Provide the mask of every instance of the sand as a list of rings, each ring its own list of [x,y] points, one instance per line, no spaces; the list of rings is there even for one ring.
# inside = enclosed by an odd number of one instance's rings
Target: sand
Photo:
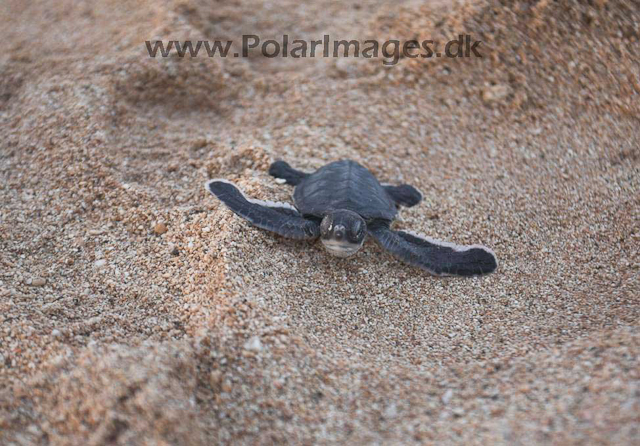
[[[569,1],[367,2],[252,2],[96,0],[88,3],[9,0],[0,6],[3,47],[0,71],[0,444],[564,444],[640,444],[640,103],[639,4],[630,0]],[[266,175],[270,162],[280,158],[306,171],[343,157],[358,160],[385,182],[414,184],[425,194],[422,205],[403,211],[395,226],[461,244],[482,243],[494,249],[501,264],[494,275],[472,279],[436,278],[400,263],[370,240],[356,257],[344,260],[327,256],[320,244],[285,240],[249,226],[203,190],[208,178],[227,177],[254,198],[289,201],[291,190]],[[237,39],[244,33],[276,38],[286,32],[299,38],[445,39],[465,32],[484,42],[484,58],[403,59],[390,68],[378,60],[319,58],[148,58],[145,39]]]

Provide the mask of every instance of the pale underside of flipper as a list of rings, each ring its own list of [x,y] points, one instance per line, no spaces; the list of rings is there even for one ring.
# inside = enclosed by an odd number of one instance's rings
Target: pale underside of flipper
[[[436,240],[403,231],[394,231],[384,224],[369,229],[369,233],[382,247],[401,260],[407,263],[421,268],[436,276],[471,276],[487,274],[493,272],[497,267],[497,259],[494,253],[488,248],[478,245],[462,246]]]
[[[289,238],[301,240],[309,240],[316,239],[320,233],[319,226],[316,222],[303,218],[294,207],[286,203],[280,203],[250,199],[245,196],[235,185],[224,179],[214,179],[206,183],[206,189],[223,202],[232,212],[249,221],[252,225],[283,236]]]

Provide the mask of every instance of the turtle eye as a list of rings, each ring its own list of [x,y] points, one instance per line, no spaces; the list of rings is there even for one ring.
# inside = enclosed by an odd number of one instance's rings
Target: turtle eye
[[[330,233],[333,227],[333,218],[328,215],[323,218],[323,219],[321,223],[321,231],[325,234]]]
[[[360,221],[356,221],[352,227],[352,234],[353,234],[355,238],[359,238],[361,236],[364,229],[364,228],[361,222]]]

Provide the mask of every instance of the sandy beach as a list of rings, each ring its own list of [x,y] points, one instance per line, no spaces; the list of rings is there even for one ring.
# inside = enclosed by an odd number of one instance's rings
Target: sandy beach
[[[500,0],[363,2],[165,0],[5,1],[0,6],[3,47],[0,65],[0,445],[393,444],[640,444],[640,27],[640,4],[631,0],[555,1]],[[413,184],[425,195],[421,205],[402,211],[394,226],[455,243],[491,246],[500,261],[496,273],[476,278],[438,278],[399,262],[370,239],[355,258],[331,258],[319,243],[288,240],[248,225],[203,189],[208,178],[227,178],[254,198],[290,202],[292,189],[268,176],[269,164],[280,158],[307,172],[339,159],[356,159],[384,182]],[[247,57],[149,57],[144,41],[232,39],[233,51],[248,33],[266,40],[289,35],[299,39],[429,39],[444,42],[463,34],[479,40],[482,57],[402,58],[390,67],[379,58],[267,58],[254,51]]]

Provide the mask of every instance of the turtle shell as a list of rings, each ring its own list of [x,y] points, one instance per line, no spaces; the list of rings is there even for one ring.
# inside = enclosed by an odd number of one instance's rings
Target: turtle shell
[[[379,219],[390,221],[394,219],[397,213],[395,204],[378,181],[369,170],[356,162],[349,160],[341,160],[326,165],[304,178],[300,184],[296,186],[293,197],[297,209],[304,215],[322,217],[329,211],[340,209],[346,209],[357,213],[367,221]]]

